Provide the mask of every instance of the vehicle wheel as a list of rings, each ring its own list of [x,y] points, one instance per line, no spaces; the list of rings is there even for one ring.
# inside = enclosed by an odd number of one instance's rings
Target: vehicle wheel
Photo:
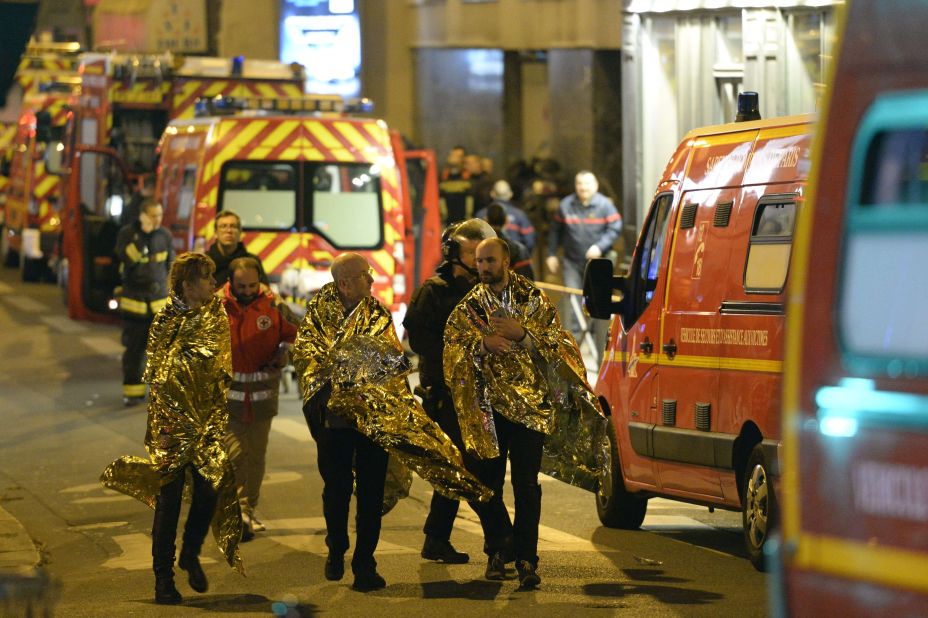
[[[769,468],[760,445],[756,445],[752,451],[745,468],[743,479],[742,517],[746,547],[750,560],[757,570],[764,571],[766,567],[764,556],[764,546],[777,522],[778,513],[772,480],[769,474]]]
[[[618,455],[613,428],[610,423],[600,441],[600,447],[603,451],[605,464],[601,470],[596,496],[597,513],[602,524],[608,527],[626,529],[639,529],[644,519],[647,507],[647,499],[628,492],[625,488]]]

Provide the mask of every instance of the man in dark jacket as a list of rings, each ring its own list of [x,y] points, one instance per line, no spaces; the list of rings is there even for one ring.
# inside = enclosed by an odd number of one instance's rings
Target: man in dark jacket
[[[242,226],[240,217],[234,212],[229,210],[223,210],[216,213],[215,224],[216,240],[206,253],[216,264],[215,278],[217,283],[217,289],[225,285],[230,275],[229,266],[233,260],[243,257],[251,257],[258,261],[259,268],[259,278],[261,283],[268,285],[268,278],[264,271],[260,258],[248,252],[241,240],[242,234]]]
[[[581,290],[584,270],[588,260],[601,257],[609,257],[614,260],[613,244],[618,238],[622,228],[622,219],[611,200],[597,191],[599,186],[595,175],[589,171],[580,171],[575,178],[575,193],[563,199],[551,224],[548,239],[548,255],[545,263],[552,275],[562,271],[564,287]],[[562,321],[578,342],[583,334],[570,302],[570,295],[566,294],[562,297],[559,309]],[[603,321],[597,325],[597,347],[604,344],[608,323]],[[558,245],[563,247],[563,261],[557,258]]]
[[[429,415],[464,453],[458,421],[451,395],[445,383],[443,369],[444,329],[447,319],[457,304],[476,284],[475,253],[476,247],[482,239],[493,237],[494,233],[484,221],[472,218],[446,230],[442,244],[443,263],[438,267],[435,275],[427,280],[415,293],[404,321],[408,334],[410,346],[419,356],[419,380],[424,393],[423,406]],[[424,526],[425,540],[421,554],[423,558],[449,563],[466,563],[470,559],[467,553],[457,551],[449,541],[460,503],[435,492],[432,496],[429,514]],[[486,538],[511,537],[512,531],[511,521],[501,499],[495,497],[490,503],[472,506],[480,517]],[[475,460],[465,455],[464,463],[470,469],[476,464]]]
[[[531,256],[525,245],[519,241],[509,237],[504,227],[507,222],[507,213],[502,204],[494,201],[486,210],[485,219],[493,229],[497,236],[505,241],[509,248],[511,262],[510,269],[519,274],[531,280],[535,280]]]
[[[174,255],[172,237],[166,229],[160,226],[163,215],[162,205],[150,197],[141,204],[138,220],[122,228],[117,236],[116,251],[122,277],[122,286],[115,291],[120,311],[124,319],[122,342],[125,348],[122,360],[123,372],[123,401],[126,406],[135,405],[145,400],[145,385],[142,380],[146,362],[146,350],[149,328],[156,313],[166,304],[168,295],[167,278]]]

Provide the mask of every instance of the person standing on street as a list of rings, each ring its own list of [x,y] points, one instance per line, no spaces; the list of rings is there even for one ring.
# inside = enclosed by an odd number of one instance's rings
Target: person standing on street
[[[595,397],[586,380],[582,359],[574,342],[561,327],[556,312],[543,293],[527,279],[509,270],[508,246],[503,240],[491,238],[477,245],[476,260],[480,281],[460,302],[449,317],[445,330],[444,379],[451,389],[465,447],[470,455],[486,460],[484,481],[494,492],[494,499],[502,494],[508,455],[515,505],[513,544],[519,581],[522,588],[533,588],[541,582],[538,572],[538,532],[541,510],[541,488],[538,479],[546,436],[557,432],[559,414],[595,408]],[[504,548],[497,540],[486,539],[491,549],[486,573],[487,579],[506,579]]]
[[[622,228],[622,219],[611,200],[599,192],[599,183],[591,171],[580,171],[575,177],[575,192],[561,201],[549,231],[546,265],[551,274],[562,273],[564,287],[582,290],[584,269],[588,260],[605,256],[615,260],[613,245],[618,238]],[[561,318],[579,344],[583,333],[572,307],[569,294],[564,294],[560,304]],[[605,344],[605,321],[598,321],[596,337],[598,346]],[[563,248],[563,260],[558,260],[557,251],[559,246]]]
[[[513,192],[509,183],[505,180],[497,180],[494,184],[490,194],[493,199],[491,203],[498,203],[505,209],[506,219],[503,229],[506,236],[523,244],[528,251],[530,256],[534,250],[536,241],[536,231],[527,214],[512,202]],[[488,207],[478,210],[474,217],[486,219]]]
[[[229,318],[232,343],[233,382],[228,393],[229,418],[226,443],[235,474],[244,525],[243,541],[251,540],[255,533],[266,528],[255,515],[265,470],[265,458],[272,419],[277,415],[281,370],[288,364],[289,350],[297,331],[296,326],[287,320],[276,306],[274,297],[260,285],[260,263],[250,256],[234,259],[229,265],[230,279],[222,289],[222,299]]]
[[[237,258],[250,257],[257,261],[259,269],[259,279],[261,283],[268,285],[268,279],[260,259],[256,256],[248,252],[242,240],[242,225],[240,217],[235,212],[228,210],[220,210],[215,217],[215,225],[216,239],[206,253],[216,263],[216,279],[218,288],[224,286],[229,279],[231,262]]]
[[[323,480],[323,510],[327,528],[326,542],[329,552],[325,565],[325,578],[336,582],[344,576],[344,555],[349,547],[348,515],[353,486],[357,492],[356,543],[351,563],[355,590],[367,592],[385,587],[385,580],[377,571],[374,556],[380,533],[388,453],[450,497],[471,500],[487,500],[492,493],[464,468],[460,452],[438,425],[429,419],[413,396],[406,379],[409,368],[393,324],[391,312],[372,296],[373,272],[367,260],[357,252],[338,255],[331,267],[333,282],[322,287],[309,302],[293,348],[293,361],[302,388],[305,418],[318,447],[318,467]]]
[[[183,600],[174,583],[175,541],[185,481],[188,472],[192,481],[192,500],[184,530],[178,566],[188,573],[188,583],[197,593],[208,590],[208,581],[199,561],[200,550],[215,513],[214,536],[229,565],[241,572],[243,568],[238,551],[242,522],[236,493],[234,475],[225,450],[224,435],[227,422],[226,395],[232,376],[229,323],[220,298],[215,295],[214,264],[202,253],[185,253],[176,260],[170,272],[171,299],[153,320],[148,346],[149,360],[145,377],[152,387],[145,444],[150,459],[126,456],[114,461],[104,472],[100,480],[105,486],[136,498],[155,509],[152,530],[152,561],[155,578],[155,603],[178,604]]]
[[[145,400],[145,385],[142,380],[146,361],[146,346],[150,326],[155,315],[167,302],[168,293],[167,282],[168,273],[175,256],[172,238],[167,229],[161,227],[163,212],[162,205],[152,198],[142,201],[137,221],[123,227],[118,234],[115,250],[122,278],[122,285],[116,289],[115,294],[123,321],[122,342],[125,348],[122,358],[123,380],[123,402],[125,406],[137,405]]]
[[[472,218],[446,230],[442,244],[443,261],[436,270],[436,274],[424,282],[414,295],[403,323],[408,332],[410,348],[419,355],[419,378],[423,396],[423,405],[430,418],[438,423],[459,449],[463,450],[460,431],[450,392],[444,382],[442,361],[444,328],[449,315],[457,304],[476,283],[475,250],[480,241],[495,235],[485,222]],[[453,564],[461,564],[470,561],[467,553],[457,551],[449,541],[460,502],[434,491],[431,500],[429,513],[424,526],[425,539],[421,554],[423,558]],[[511,537],[511,520],[500,498],[489,505],[472,504],[472,508],[481,516],[481,522],[488,521],[485,509],[492,511],[499,530],[495,536]],[[469,470],[476,471],[478,461],[465,455],[464,462]],[[493,529],[485,532],[485,537],[493,537]]]

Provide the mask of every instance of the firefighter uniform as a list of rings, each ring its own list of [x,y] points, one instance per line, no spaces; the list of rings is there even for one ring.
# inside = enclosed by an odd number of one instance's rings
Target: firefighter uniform
[[[278,413],[278,398],[281,370],[272,364],[280,348],[290,348],[298,329],[282,315],[275,305],[273,295],[263,291],[251,302],[244,304],[232,294],[231,283],[226,283],[222,290],[223,302],[229,318],[232,346],[233,381],[228,394],[229,421],[226,436],[226,445],[234,468],[240,503],[246,525],[250,525],[253,520],[265,471],[265,456],[272,419]]]
[[[122,285],[115,291],[119,309],[124,319],[122,342],[125,348],[122,360],[123,374],[123,395],[127,404],[145,396],[145,385],[142,380],[145,367],[145,353],[149,329],[155,314],[166,305],[168,294],[167,276],[175,255],[170,233],[164,228],[158,228],[149,233],[142,231],[141,222],[137,221],[122,228],[117,238],[116,251],[122,277]]]
[[[229,270],[229,266],[235,259],[243,257],[250,257],[255,259],[258,264],[259,270],[259,280],[266,286],[269,282],[261,261],[259,257],[248,252],[244,245],[241,241],[230,254],[225,254],[220,250],[218,242],[214,242],[209,248],[206,253],[213,261],[216,265],[215,277],[217,284],[220,288],[228,282],[231,274]]]

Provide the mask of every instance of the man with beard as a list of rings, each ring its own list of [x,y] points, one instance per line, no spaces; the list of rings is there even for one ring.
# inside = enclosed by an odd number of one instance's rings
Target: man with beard
[[[241,240],[242,236],[242,225],[240,217],[234,212],[229,210],[223,210],[218,212],[215,218],[215,229],[216,239],[206,253],[216,263],[216,271],[215,276],[218,287],[222,287],[229,280],[231,262],[237,258],[250,257],[257,261],[260,282],[267,285],[268,279],[259,258],[248,252]]]
[[[513,544],[520,586],[529,589],[539,585],[537,547],[541,505],[541,489],[538,479],[546,436],[565,430],[584,410],[598,414],[579,351],[568,333],[562,329],[555,308],[531,281],[509,270],[508,246],[502,239],[490,238],[478,244],[475,259],[480,281],[456,306],[446,323],[443,365],[445,382],[451,387],[464,444],[469,454],[486,461],[479,478],[494,491],[494,500],[501,497],[508,454],[515,505]],[[504,545],[491,545],[487,576],[492,579],[504,579]]]
[[[435,272],[414,294],[404,321],[409,337],[410,348],[419,355],[419,377],[423,395],[423,405],[430,418],[437,422],[463,452],[463,446],[451,394],[444,382],[442,361],[444,328],[448,317],[456,305],[476,283],[475,252],[480,241],[496,235],[483,220],[471,219],[446,229],[442,244],[443,261]],[[460,503],[436,492],[432,496],[429,513],[424,526],[425,539],[421,554],[423,558],[447,563],[460,564],[468,562],[468,554],[456,550],[449,540]],[[485,537],[510,537],[512,528],[509,516],[501,500],[497,500],[486,506],[471,505],[478,514],[484,513],[481,522],[494,522],[490,530],[484,529]],[[473,471],[476,461],[465,456],[465,465]]]
[[[243,521],[243,541],[251,540],[256,532],[266,528],[255,516],[265,469],[265,457],[272,420],[278,411],[278,395],[282,369],[288,364],[288,351],[296,336],[297,328],[284,317],[275,305],[273,295],[263,289],[260,280],[260,263],[252,257],[240,257],[229,264],[230,279],[222,288],[223,303],[229,318],[232,342],[233,382],[228,393],[229,420],[226,435],[226,444],[235,475]]]

